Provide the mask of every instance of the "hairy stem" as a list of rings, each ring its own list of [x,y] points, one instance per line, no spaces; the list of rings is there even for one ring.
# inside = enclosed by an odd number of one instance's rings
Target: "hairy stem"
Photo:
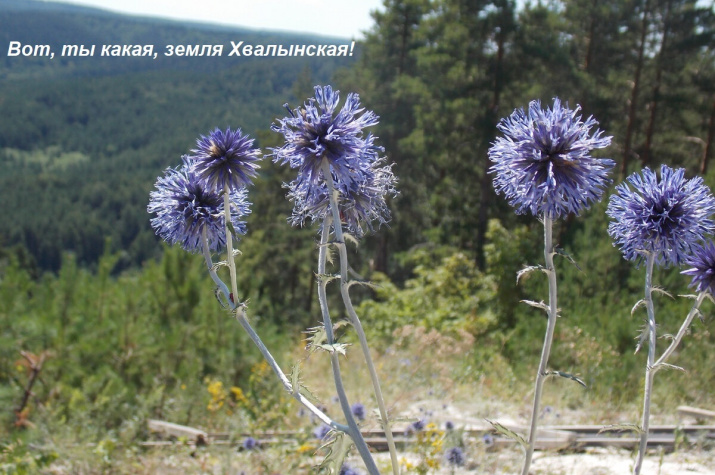
[[[399,464],[391,427],[378,376],[370,351],[365,333],[360,320],[353,306],[349,292],[347,249],[345,245],[337,199],[337,195],[328,163],[324,161],[322,167],[323,173],[326,178],[334,227],[335,236],[340,257],[341,281],[340,289],[342,298],[352,324],[356,331],[371,379],[383,427],[388,445],[394,475],[399,475]]]
[[[338,398],[349,428],[347,432],[353,440],[368,470],[372,474],[380,475],[378,470],[353,415],[343,384],[339,363],[339,353],[331,350],[330,355],[334,381]],[[331,218],[327,216],[324,220],[319,249],[318,272],[319,285],[318,290],[319,301],[328,346],[335,343],[332,323],[329,312],[326,287],[328,282],[325,277],[329,235]]]
[[[651,399],[654,374],[654,368],[656,348],[656,339],[657,341],[655,314],[652,298],[652,277],[654,264],[656,255],[653,253],[648,253],[646,259],[645,294],[644,298],[648,317],[647,321],[648,343],[648,352],[644,388],[644,400],[641,427],[641,433],[638,453],[633,471],[634,475],[639,475],[641,471],[643,459],[647,448]]]
[[[533,455],[537,434],[537,425],[543,386],[546,376],[546,370],[553,340],[557,316],[557,285],[556,274],[553,260],[554,252],[552,231],[553,225],[553,218],[545,215],[543,220],[544,226],[544,245],[545,271],[548,277],[549,293],[548,322],[540,361],[536,378],[529,436],[522,473],[522,475],[528,475]]]
[[[203,253],[211,278],[218,286],[225,298],[229,303],[232,313],[235,312],[236,318],[242,326],[268,363],[283,385],[287,392],[324,423],[339,431],[348,433],[348,427],[333,420],[302,395],[299,388],[294,389],[289,379],[282,370],[259,336],[252,327],[246,317],[244,305],[237,305],[230,301],[228,288],[224,282],[220,279],[213,268],[213,264],[204,229],[203,240]]]

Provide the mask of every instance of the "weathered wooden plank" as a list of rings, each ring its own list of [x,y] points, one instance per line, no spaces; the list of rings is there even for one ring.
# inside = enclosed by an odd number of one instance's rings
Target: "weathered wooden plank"
[[[679,406],[676,411],[682,416],[686,416],[693,417],[697,419],[715,419],[715,411],[706,410],[704,409],[687,406]]]
[[[147,422],[149,431],[161,433],[171,437],[175,437],[179,438],[184,437],[193,442],[199,445],[208,443],[209,439],[208,434],[204,431],[187,426],[177,424],[159,420],[149,419]]]

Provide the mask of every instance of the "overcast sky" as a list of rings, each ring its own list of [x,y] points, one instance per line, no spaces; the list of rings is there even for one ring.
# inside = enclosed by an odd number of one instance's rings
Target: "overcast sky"
[[[362,37],[362,31],[368,30],[372,26],[371,11],[382,7],[382,0],[197,0],[67,0],[62,2],[96,7],[117,12],[240,26],[252,28],[314,33],[323,35],[357,39]]]

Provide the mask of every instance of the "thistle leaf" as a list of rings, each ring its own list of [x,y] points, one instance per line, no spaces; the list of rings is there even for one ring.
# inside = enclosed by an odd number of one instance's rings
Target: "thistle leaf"
[[[633,306],[631,311],[631,315],[632,317],[636,310],[642,306],[646,305],[646,303],[645,299],[641,299]]]
[[[537,308],[541,309],[547,312],[547,315],[549,312],[549,307],[542,301],[538,302],[529,300],[521,300],[521,302],[531,306]]]
[[[330,283],[331,281],[335,280],[340,279],[340,275],[336,274],[317,274],[318,273],[315,274],[319,284],[322,284],[326,285]]]
[[[574,267],[581,272],[583,272],[583,271],[578,265],[574,259],[562,248],[558,247],[554,248],[554,253],[567,259]]]
[[[637,424],[629,423],[625,423],[623,424],[616,424],[605,426],[600,429],[598,433],[609,431],[632,431],[638,434],[643,434],[643,430],[641,426]]]
[[[315,404],[319,404],[320,400],[303,384],[300,377],[301,375],[301,369],[300,362],[294,364],[291,368],[291,372],[289,376],[291,382],[292,390],[292,394],[301,394],[313,403]]]
[[[642,347],[643,343],[645,342],[648,337],[649,333],[648,327],[644,326],[641,331],[640,335],[638,337],[638,341],[634,354],[638,353]]]
[[[545,376],[558,376],[567,379],[569,379],[576,382],[585,388],[587,387],[587,386],[584,381],[577,377],[569,373],[562,372],[560,371],[555,371],[551,370],[545,372]]]
[[[673,300],[674,300],[674,298],[671,294],[666,291],[661,287],[655,286],[654,285],[651,289],[651,292],[654,292],[659,294],[664,295],[668,297]]]
[[[377,289],[378,287],[379,286],[369,281],[357,280],[351,280],[351,281],[347,283],[348,287],[349,288],[353,286],[354,285],[358,285],[367,287],[371,289]]]
[[[352,446],[352,439],[342,432],[332,430],[327,437],[328,441],[317,450],[327,450],[327,454],[323,461],[315,468],[316,473],[326,473],[332,475],[338,475],[346,457]]]
[[[238,235],[234,228],[233,224],[229,221],[227,221],[226,224],[227,229],[228,229],[231,234],[234,241],[238,241],[239,240]]]
[[[330,353],[337,353],[346,356],[346,351],[349,344],[335,343],[331,345],[329,344],[325,344],[315,345],[315,348],[321,349],[326,351]]]
[[[651,371],[655,373],[656,372],[662,369],[670,369],[680,371],[684,373],[688,372],[684,368],[674,365],[666,363],[660,363],[650,367]]]
[[[696,314],[701,322],[701,323],[705,324],[705,318],[702,312],[698,309],[696,310]]]
[[[322,344],[327,341],[327,335],[324,326],[320,325],[321,326],[313,327],[309,328],[305,333],[309,335],[306,339],[306,349],[311,353],[315,352]]]
[[[343,327],[349,326],[352,324],[347,320],[339,320],[333,324],[333,329],[334,331],[339,329]]]
[[[354,236],[349,233],[345,232],[343,232],[344,239],[346,242],[350,242],[352,244],[357,248],[359,246],[359,242],[358,241]]]
[[[226,261],[220,261],[215,263],[214,263],[211,269],[213,272],[217,272],[220,267],[228,266],[228,262]]]
[[[300,363],[295,363],[291,368],[290,378],[293,394],[297,391],[300,386],[300,373],[301,369],[300,367]]]
[[[538,266],[528,266],[517,272],[516,277],[516,278],[517,285],[522,277],[526,277],[532,272],[536,270],[539,270],[543,272],[546,272],[545,268],[540,265],[536,265]]]
[[[485,419],[488,423],[492,425],[497,432],[517,442],[525,449],[528,445],[526,439],[521,435],[511,430],[499,423],[491,420]]]
[[[696,300],[698,296],[694,294],[678,294],[678,297],[690,299]]]
[[[214,290],[215,297],[224,310],[228,309],[229,307],[227,304],[226,299],[223,293],[218,286]]]

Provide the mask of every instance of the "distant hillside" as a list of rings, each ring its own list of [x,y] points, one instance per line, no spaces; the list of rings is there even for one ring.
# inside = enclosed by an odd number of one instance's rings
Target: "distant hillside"
[[[0,236],[0,246],[23,245],[34,255],[41,269],[58,269],[63,250],[75,251],[80,262],[91,265],[103,251],[105,237],[111,237],[113,249],[127,251],[123,265],[137,264],[157,253],[158,243],[149,226],[146,204],[156,176],[166,167],[179,165],[181,155],[189,152],[199,134],[206,134],[215,127],[239,127],[254,135],[268,129],[275,118],[284,114],[283,103],[301,101],[312,92],[310,85],[328,82],[338,68],[351,65],[358,57],[228,57],[232,41],[251,45],[345,44],[347,40],[245,30],[129,16],[88,8],[26,0],[0,0],[0,202],[4,207]],[[224,44],[222,57],[164,57],[165,45]],[[154,45],[158,57],[101,57],[99,49],[104,44]],[[56,57],[7,57],[9,41],[18,41],[24,45],[49,44]],[[97,45],[94,57],[60,57],[64,44]],[[297,98],[294,94],[296,80],[302,84]],[[283,199],[278,182],[278,199]]]

